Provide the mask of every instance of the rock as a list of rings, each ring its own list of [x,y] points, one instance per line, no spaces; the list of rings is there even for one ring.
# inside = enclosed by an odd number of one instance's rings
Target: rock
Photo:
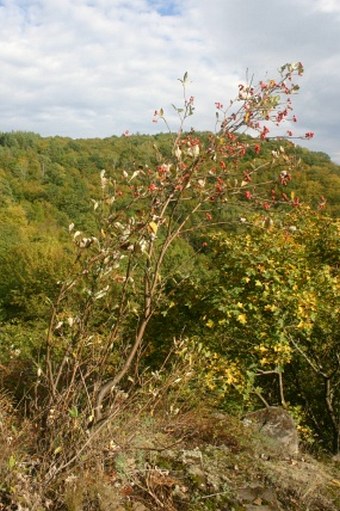
[[[237,495],[238,500],[242,503],[246,511],[283,511],[277,498],[274,490],[269,488],[263,487],[260,485],[249,485],[245,487],[238,490]]]
[[[299,449],[299,442],[298,433],[293,419],[285,409],[281,407],[268,407],[257,411],[246,414],[243,420],[245,425],[250,425],[263,434],[275,440],[279,445],[283,447],[286,454],[293,455],[297,454]]]

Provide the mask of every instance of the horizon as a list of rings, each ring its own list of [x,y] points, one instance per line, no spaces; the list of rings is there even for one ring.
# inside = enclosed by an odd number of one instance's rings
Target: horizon
[[[237,94],[237,86],[248,74],[258,80],[275,77],[277,68],[287,62],[302,61],[306,72],[299,82],[302,91],[295,96],[293,106],[299,122],[297,134],[313,131],[316,137],[305,146],[311,150],[328,154],[334,163],[340,163],[340,122],[334,105],[340,104],[340,43],[338,35],[340,26],[340,4],[334,0],[263,0],[259,5],[249,0],[240,3],[236,0],[213,0],[208,4],[203,0],[114,0],[1,0],[0,5],[0,63],[2,70],[0,89],[2,100],[0,107],[0,132],[23,131],[39,133],[43,136],[58,136],[76,139],[118,136],[124,132],[152,134],[158,131],[152,123],[154,109],[164,108],[171,126],[177,123],[171,104],[182,100],[177,80],[187,69],[191,80],[188,92],[197,101],[193,127],[198,131],[212,131],[215,123],[215,101],[225,104]]]

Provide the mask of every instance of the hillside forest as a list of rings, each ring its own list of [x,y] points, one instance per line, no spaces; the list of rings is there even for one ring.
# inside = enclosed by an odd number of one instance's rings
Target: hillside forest
[[[216,103],[216,133],[186,131],[186,120],[194,115],[194,100],[187,95],[187,75],[180,82],[184,95],[182,107],[174,107],[179,117],[179,130],[152,135],[113,136],[103,139],[75,139],[24,132],[0,133],[0,419],[5,412],[15,417],[8,426],[17,440],[8,449],[0,466],[3,482],[1,491],[11,492],[15,468],[27,454],[35,460],[35,477],[55,500],[65,473],[73,466],[86,463],[86,451],[110,422],[121,421],[127,409],[139,414],[174,416],[206,406],[237,417],[264,406],[283,406],[296,420],[304,448],[310,452],[336,454],[340,451],[339,225],[340,205],[340,168],[325,153],[308,151],[282,125],[293,116],[290,95],[297,91],[302,65],[285,65],[278,79],[242,86],[228,108]],[[155,111],[156,122],[167,127],[166,114],[162,109]],[[271,124],[282,130],[281,136],[271,136]]]

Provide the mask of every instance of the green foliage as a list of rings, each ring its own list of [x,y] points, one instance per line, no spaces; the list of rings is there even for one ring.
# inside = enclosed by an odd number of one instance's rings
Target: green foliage
[[[54,237],[54,231],[52,226],[39,230],[35,225],[30,223],[22,207],[13,204],[0,210],[0,265],[1,269],[0,292],[0,308],[2,320],[19,319],[31,320],[40,318],[45,316],[50,306],[46,300],[53,300],[57,290],[57,283],[61,279],[70,258],[63,243]]]
[[[252,222],[252,226],[234,235],[221,233],[213,235],[209,241],[215,276],[205,291],[202,321],[206,325],[207,332],[205,337],[221,357],[236,363],[243,373],[261,380],[262,391],[267,400],[276,404],[287,398],[292,405],[306,405],[309,420],[327,447],[337,448],[339,429],[335,424],[340,405],[339,385],[340,371],[338,354],[339,346],[338,324],[339,310],[339,289],[336,258],[339,248],[337,236],[339,227],[337,222],[323,216],[314,214],[307,210],[299,210],[283,218],[255,217]],[[284,373],[284,389],[280,389],[275,380],[280,373]],[[330,388],[329,395],[325,397],[325,386]]]

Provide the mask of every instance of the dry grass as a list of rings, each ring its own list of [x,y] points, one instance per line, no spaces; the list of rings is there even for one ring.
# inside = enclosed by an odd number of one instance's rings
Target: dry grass
[[[136,393],[112,410],[112,418],[96,430],[86,431],[80,418],[64,424],[61,429],[62,437],[69,442],[61,446],[57,435],[54,440],[56,448],[45,453],[33,422],[19,421],[6,397],[0,398],[0,436],[3,454],[0,460],[0,473],[2,485],[0,489],[0,509],[10,509],[11,505],[25,511],[209,511],[243,506],[242,495],[256,491],[261,495],[268,495],[284,509],[295,511],[338,511],[340,507],[339,499],[340,477],[339,465],[322,463],[306,455],[285,456],[280,448],[258,433],[254,434],[235,417],[219,413],[206,407],[173,406],[173,397],[170,393],[160,394],[153,398]],[[72,428],[67,438],[67,428]],[[177,404],[181,401],[175,396]]]

